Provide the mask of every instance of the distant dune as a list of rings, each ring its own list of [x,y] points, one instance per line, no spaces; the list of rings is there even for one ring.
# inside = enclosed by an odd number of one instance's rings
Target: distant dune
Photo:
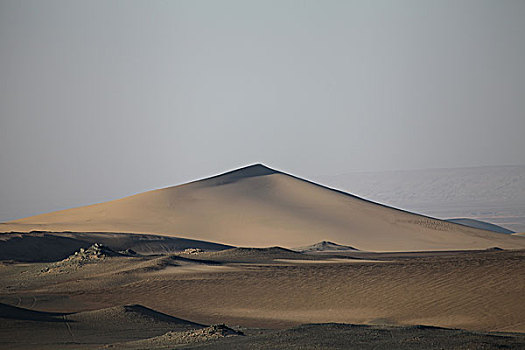
[[[514,233],[514,232],[503,227],[486,222],[478,220],[467,218],[454,218],[452,219],[447,219],[446,221],[472,227],[486,230],[499,233],[510,234]]]
[[[263,247],[276,245],[287,247],[305,246],[324,240],[333,241],[362,250],[376,251],[482,249],[497,246],[503,248],[525,248],[525,238],[500,234],[434,219],[387,207],[280,172],[258,164],[199,181],[144,193],[109,202],[44,214],[0,224],[0,231],[28,232],[33,230],[87,232],[115,232],[156,234],[216,242],[237,246]]]
[[[525,165],[517,166],[495,166],[410,170],[366,172],[356,172],[341,174],[333,176],[317,176],[314,180],[332,187],[347,191],[370,200],[414,212],[440,218],[449,218],[466,217],[488,222],[505,227],[516,232],[525,231]]]

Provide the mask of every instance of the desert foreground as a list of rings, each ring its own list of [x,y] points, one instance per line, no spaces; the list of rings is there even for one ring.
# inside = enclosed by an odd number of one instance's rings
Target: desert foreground
[[[3,282],[0,292],[0,347],[16,349],[37,348],[95,348],[104,347],[138,349],[207,348],[371,348],[523,348],[525,340],[525,305],[522,300],[525,287],[525,251],[484,250],[476,251],[397,253],[368,253],[351,250],[299,252],[281,248],[231,248],[205,252],[198,249],[189,249],[181,253],[142,255],[130,251],[118,253],[98,243],[58,262],[4,262],[0,267],[0,277]]]

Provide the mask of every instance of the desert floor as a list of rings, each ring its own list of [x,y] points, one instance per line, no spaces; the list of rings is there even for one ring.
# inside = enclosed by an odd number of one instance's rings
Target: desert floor
[[[104,254],[81,259],[74,257],[57,262],[24,263],[4,261],[0,266],[0,348],[93,348],[105,346],[116,348],[173,348],[177,347],[250,348],[443,348],[524,348],[525,342],[525,312],[523,294],[525,287],[525,251],[475,251],[404,253],[337,252],[304,254],[280,248],[257,249],[235,248],[221,251],[141,256],[112,256]],[[204,328],[208,325],[223,323],[232,328]],[[237,335],[240,329],[246,336]],[[449,328],[422,327],[418,325]]]

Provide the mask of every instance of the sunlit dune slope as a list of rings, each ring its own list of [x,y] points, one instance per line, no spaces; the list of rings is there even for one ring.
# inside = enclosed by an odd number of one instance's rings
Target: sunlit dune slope
[[[26,232],[33,230],[58,231],[153,233],[236,245],[257,247],[278,245],[286,247],[296,247],[326,240],[352,246],[361,250],[389,251],[412,250],[482,249],[497,246],[503,248],[525,248],[525,238],[503,235],[446,222],[390,208],[283,173],[258,164],[206,179],[182,185],[151,191],[109,202],[39,215],[1,224],[0,231],[5,232],[15,231]]]

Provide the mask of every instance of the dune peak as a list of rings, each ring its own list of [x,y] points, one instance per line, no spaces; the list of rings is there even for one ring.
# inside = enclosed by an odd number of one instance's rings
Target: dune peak
[[[234,174],[234,173],[239,175],[249,177],[256,176],[260,176],[272,174],[277,173],[277,171],[268,167],[261,163],[256,163],[254,164],[239,168],[223,174],[222,175],[230,174]]]
[[[198,181],[199,182],[205,182],[211,185],[219,185],[231,183],[248,178],[257,177],[275,174],[279,172],[264,165],[259,163],[254,164],[239,168]]]

